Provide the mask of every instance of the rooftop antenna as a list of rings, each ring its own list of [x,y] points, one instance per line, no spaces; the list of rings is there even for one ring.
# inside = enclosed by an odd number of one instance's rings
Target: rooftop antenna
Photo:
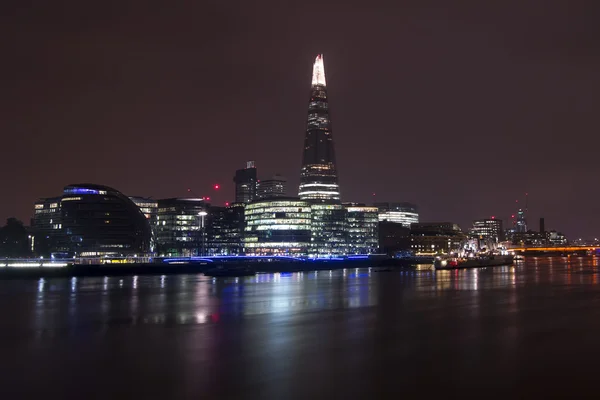
[[[194,191],[193,192],[191,188],[189,188],[188,187],[187,192],[193,196],[198,198],[199,197]]]

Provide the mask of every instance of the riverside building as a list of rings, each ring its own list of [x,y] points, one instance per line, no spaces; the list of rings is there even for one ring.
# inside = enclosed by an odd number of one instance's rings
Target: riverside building
[[[96,258],[101,257],[145,257],[155,251],[149,222],[134,202],[117,190],[106,186],[91,184],[74,184],[64,187],[62,196],[53,198],[43,199],[35,203],[35,211],[32,223],[34,230],[43,233],[50,246],[49,251],[63,257],[68,256]]]
[[[193,256],[204,255],[206,251],[206,218],[209,206],[204,199],[198,198],[167,198],[169,199],[158,199],[157,225],[156,230],[157,252],[159,256]]]
[[[361,204],[347,204],[345,207],[347,211],[347,221],[348,247],[347,254],[368,254],[375,253],[378,248],[378,226],[379,224],[377,207],[372,207]]]
[[[311,207],[308,202],[295,198],[280,198],[269,200],[259,200],[248,204],[245,208],[245,226],[244,245],[245,255],[282,255],[299,256],[308,254],[311,244]]]

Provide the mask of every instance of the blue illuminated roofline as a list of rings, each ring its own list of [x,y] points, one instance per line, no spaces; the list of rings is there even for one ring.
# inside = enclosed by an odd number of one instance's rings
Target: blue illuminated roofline
[[[95,189],[81,188],[68,188],[64,189],[64,194],[70,194],[89,195],[98,195],[100,191]]]

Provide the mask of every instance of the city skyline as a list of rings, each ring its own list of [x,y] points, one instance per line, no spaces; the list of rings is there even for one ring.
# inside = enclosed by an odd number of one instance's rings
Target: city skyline
[[[187,195],[187,188],[212,197],[217,205],[233,199],[232,172],[250,158],[268,176],[278,172],[289,178],[289,188],[297,187],[305,120],[305,97],[312,59],[316,53],[325,53],[333,85],[327,89],[334,102],[337,160],[344,200],[363,202],[408,201],[418,204],[424,221],[455,221],[465,228],[473,220],[494,215],[506,222],[516,211],[514,200],[529,191],[529,225],[545,216],[547,229],[557,229],[572,237],[595,237],[600,218],[596,213],[592,149],[597,145],[594,90],[600,85],[594,53],[597,28],[587,22],[585,5],[570,6],[568,16],[560,3],[547,4],[543,17],[527,2],[515,13],[511,2],[501,5],[477,5],[440,8],[437,12],[425,6],[397,6],[355,14],[358,5],[351,3],[341,9],[325,4],[319,7],[328,26],[321,34],[306,38],[305,31],[316,29],[309,4],[299,5],[294,15],[266,21],[262,8],[212,6],[206,11],[191,5],[166,11],[151,2],[141,16],[127,8],[87,14],[81,6],[43,10],[42,14],[10,8],[3,17],[6,36],[17,38],[5,50],[7,62],[0,67],[9,78],[3,98],[1,180],[9,194],[0,200],[0,221],[11,215],[28,222],[35,199],[58,194],[55,188],[80,181],[112,186],[127,194],[162,198]],[[201,35],[212,30],[230,33],[213,44]],[[192,23],[201,10],[215,21],[200,25]],[[241,24],[213,29],[228,17]],[[241,22],[245,12],[256,17],[249,27]],[[248,33],[244,46],[226,47]],[[562,47],[548,48],[552,40],[562,42]],[[219,194],[211,190],[213,183],[222,185]],[[580,25],[589,29],[587,35],[578,34]],[[271,32],[282,32],[285,42]],[[358,21],[363,29],[352,30]]]

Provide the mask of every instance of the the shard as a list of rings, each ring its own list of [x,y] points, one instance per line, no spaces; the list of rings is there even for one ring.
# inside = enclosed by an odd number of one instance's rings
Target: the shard
[[[308,111],[308,115],[299,190],[299,198],[307,200],[327,200],[339,201],[340,197],[330,117],[329,113],[323,56],[318,54],[314,64]]]

